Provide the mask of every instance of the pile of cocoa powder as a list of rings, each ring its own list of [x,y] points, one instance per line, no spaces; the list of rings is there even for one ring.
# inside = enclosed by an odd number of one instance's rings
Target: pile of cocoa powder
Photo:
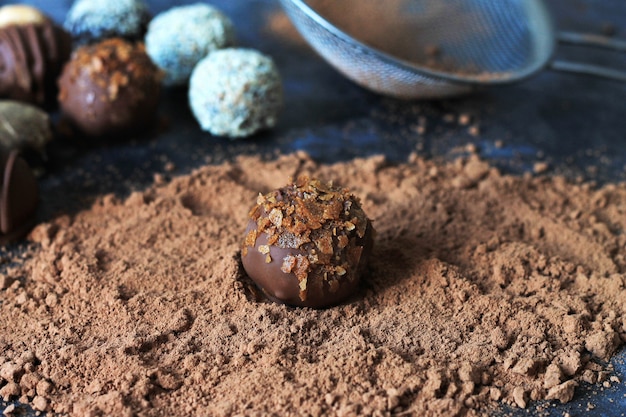
[[[579,381],[595,382],[609,376],[600,363],[609,359],[626,339],[626,184],[612,184],[597,189],[588,184],[573,184],[560,177],[514,177],[503,175],[474,156],[445,165],[412,156],[407,164],[393,165],[378,157],[322,166],[300,152],[267,163],[255,157],[242,157],[234,162],[208,166],[121,200],[111,195],[101,197],[90,209],[40,225],[30,235],[37,244],[23,264],[10,267],[0,282],[0,396],[32,404],[37,409],[77,415],[157,416],[220,415],[470,415],[486,413],[501,401],[523,408],[540,398],[569,401]],[[359,292],[344,305],[324,310],[293,308],[265,301],[242,271],[239,252],[248,213],[259,192],[266,193],[302,173],[348,187],[359,196],[377,231],[374,253]]]

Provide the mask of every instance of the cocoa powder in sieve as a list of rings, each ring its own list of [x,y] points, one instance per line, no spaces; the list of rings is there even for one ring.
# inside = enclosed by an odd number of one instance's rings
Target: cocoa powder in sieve
[[[574,185],[559,177],[520,178],[503,175],[475,157],[443,165],[413,157],[407,164],[389,165],[381,156],[332,165],[318,165],[301,152],[266,163],[255,157],[242,157],[231,163],[208,166],[120,201],[112,195],[102,197],[88,210],[37,226],[30,237],[40,244],[23,264],[9,268],[0,283],[0,396],[31,403],[36,409],[79,415],[157,416],[218,415],[445,415],[484,414],[500,400],[523,408],[539,398],[569,401],[579,380],[593,382],[607,373],[596,361],[610,359],[626,338],[626,233],[626,184],[610,185],[597,189],[587,184]],[[370,266],[359,293],[344,305],[326,310],[299,309],[266,302],[241,270],[240,246],[249,211],[258,193],[275,189],[302,172],[350,188],[361,200],[378,233]]]

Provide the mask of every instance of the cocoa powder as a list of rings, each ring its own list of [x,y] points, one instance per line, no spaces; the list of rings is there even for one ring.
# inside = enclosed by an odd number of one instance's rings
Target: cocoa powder
[[[101,197],[89,210],[38,225],[30,237],[39,244],[22,264],[8,268],[0,284],[0,396],[31,403],[36,409],[72,415],[375,415],[473,415],[486,413],[501,401],[523,408],[540,398],[569,401],[579,380],[594,382],[607,373],[597,362],[608,360],[626,339],[626,184],[613,184],[597,189],[588,184],[572,184],[560,177],[515,177],[503,175],[474,156],[444,165],[414,157],[406,164],[390,165],[380,156],[331,165],[319,165],[300,152],[265,163],[256,157],[241,157],[234,162],[205,167],[165,184],[159,183],[122,201],[111,195]],[[324,310],[293,308],[265,301],[242,271],[239,252],[249,211],[258,195],[283,185],[301,173],[350,188],[373,220],[377,235],[370,266],[358,293],[344,305]]]

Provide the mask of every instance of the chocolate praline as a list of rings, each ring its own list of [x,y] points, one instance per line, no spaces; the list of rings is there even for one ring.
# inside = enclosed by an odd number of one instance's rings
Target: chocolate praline
[[[163,70],[165,75],[163,81],[164,85],[168,86],[185,85],[197,63],[214,51],[230,46],[235,44],[235,31],[234,26],[230,19],[215,7],[202,3],[197,3],[188,5],[174,7],[157,15],[150,23],[145,38],[147,52],[156,65]]]
[[[22,237],[28,232],[34,221],[38,202],[38,185],[33,173],[25,161],[19,157],[17,151],[5,152],[0,150],[0,183],[1,187],[0,194],[0,244],[4,245]]]
[[[189,101],[191,109],[202,129],[218,136],[224,136],[234,139],[250,136],[262,130],[274,127],[277,123],[283,104],[283,88],[280,74],[272,58],[257,51],[245,48],[229,48],[212,52],[197,64],[191,76],[189,86]]]
[[[63,26],[71,33],[77,44],[81,45],[97,42],[109,38],[120,37],[128,40],[135,41],[142,39],[146,31],[147,25],[151,17],[147,3],[143,0],[76,0],[68,12]]]
[[[52,104],[56,95],[56,80],[62,69],[65,62],[69,59],[71,48],[71,36],[37,9],[29,6],[21,5],[9,5],[0,8],[0,97],[33,103],[39,105]]]
[[[355,293],[373,246],[373,227],[363,210],[358,199],[347,190],[303,176],[293,183],[265,195],[259,195],[256,205],[252,208],[242,247],[242,263],[247,274],[271,300],[295,306],[318,308],[329,307],[340,303]]]
[[[135,132],[147,127],[155,120],[160,94],[160,71],[152,62],[146,53],[144,45],[131,43],[119,38],[112,38],[99,43],[78,48],[72,55],[71,60],[67,63],[59,80],[59,101],[63,116],[81,131],[90,136],[107,136]]]
[[[22,151],[34,150],[42,154],[45,154],[45,146],[53,138],[53,134],[49,114],[38,107],[27,103],[10,100],[0,100],[0,149],[7,151],[15,150]]]

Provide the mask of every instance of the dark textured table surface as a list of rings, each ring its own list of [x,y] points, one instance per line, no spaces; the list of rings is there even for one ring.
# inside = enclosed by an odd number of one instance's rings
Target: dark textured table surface
[[[306,150],[318,161],[330,162],[383,153],[392,161],[404,161],[412,151],[429,158],[452,159],[464,153],[471,144],[482,157],[512,174],[530,172],[536,162],[547,162],[548,174],[563,174],[573,180],[623,181],[626,177],[626,85],[612,82],[545,71],[522,83],[485,90],[469,97],[435,102],[406,102],[377,96],[347,81],[324,62],[294,35],[275,0],[216,0],[211,1],[235,21],[240,44],[258,49],[274,57],[284,78],[286,105],[280,124],[276,129],[245,140],[235,141],[213,137],[201,132],[187,107],[185,89],[167,91],[159,111],[168,126],[161,132],[114,144],[95,144],[79,139],[51,142],[40,180],[43,197],[40,217],[43,221],[57,214],[71,212],[87,207],[95,194],[111,192],[123,195],[132,190],[144,188],[152,182],[154,173],[183,174],[200,165],[219,162],[241,154],[261,153],[270,157],[278,151]],[[599,33],[613,27],[617,37],[626,38],[626,2],[622,0],[548,0],[559,29]],[[527,410],[502,409],[506,415],[570,415],[623,416],[626,412],[626,387],[623,382],[609,388],[583,385],[577,389],[574,401],[568,404],[542,403],[540,413],[535,403]],[[626,70],[626,56],[606,51],[562,47],[556,52],[559,57],[589,61]],[[39,6],[56,20],[62,23],[71,0],[31,0],[23,2]],[[147,0],[154,14],[173,6],[195,1]],[[621,381],[626,377],[626,352],[622,351],[612,362]],[[476,130],[457,122],[459,115],[469,115]],[[426,127],[423,133],[416,128],[420,116]],[[5,251],[20,251],[19,244]]]

